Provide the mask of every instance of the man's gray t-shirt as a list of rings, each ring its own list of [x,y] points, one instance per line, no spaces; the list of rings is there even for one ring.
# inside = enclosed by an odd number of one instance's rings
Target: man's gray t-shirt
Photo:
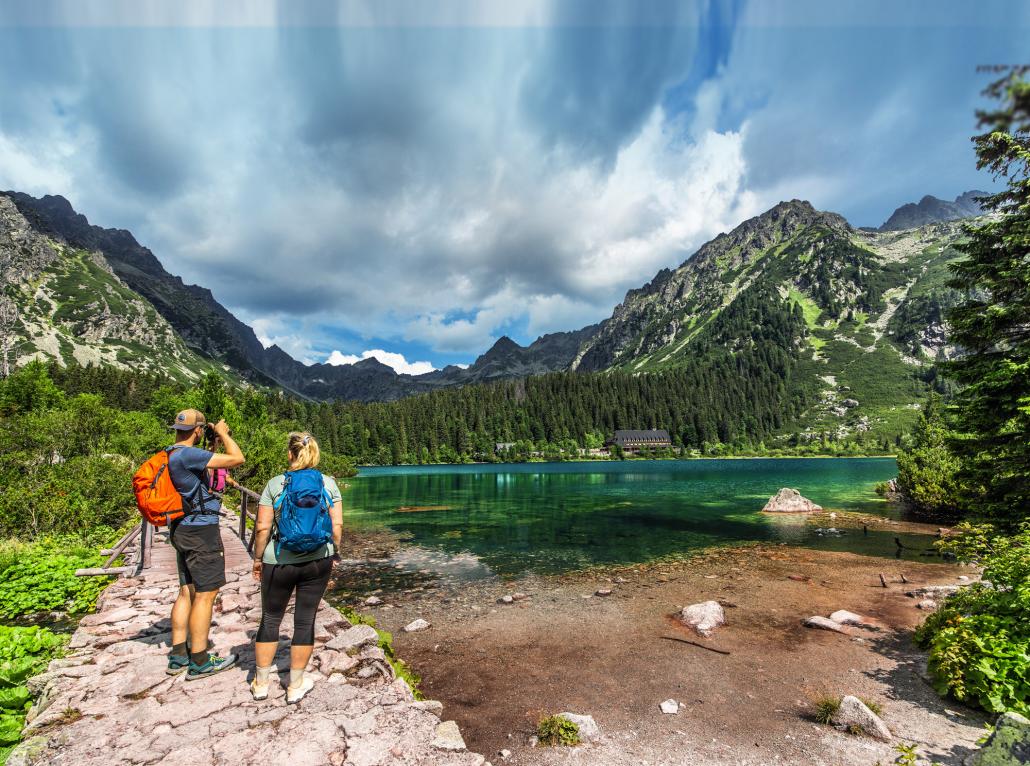
[[[181,526],[197,526],[218,524],[222,505],[221,499],[212,493],[208,487],[207,465],[213,455],[212,452],[194,447],[173,447],[169,453],[169,475],[175,488],[183,498],[183,508],[186,514],[180,522]]]
[[[261,562],[268,564],[290,564],[303,563],[328,557],[336,553],[334,545],[330,542],[310,553],[300,554],[284,549],[280,550],[278,558],[275,551],[276,544],[273,525],[273,534],[266,547]],[[262,493],[259,501],[260,505],[273,507],[276,500],[282,493],[285,480],[285,474],[281,474],[269,480]],[[333,477],[322,474],[323,482],[333,504],[342,501],[342,495],[336,481]]]

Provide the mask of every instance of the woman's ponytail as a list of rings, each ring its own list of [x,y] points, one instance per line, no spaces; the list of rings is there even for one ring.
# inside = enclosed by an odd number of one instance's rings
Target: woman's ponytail
[[[320,458],[320,451],[318,443],[310,433],[304,432],[290,432],[288,439],[288,449],[290,457],[290,470],[298,470],[314,468],[318,465]]]

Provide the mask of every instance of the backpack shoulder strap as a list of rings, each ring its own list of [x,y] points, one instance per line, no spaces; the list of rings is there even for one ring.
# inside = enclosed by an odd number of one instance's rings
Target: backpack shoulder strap
[[[284,479],[282,487],[278,496],[273,500],[273,510],[278,512],[282,505],[282,504],[286,497],[290,483],[291,477],[291,471],[287,471],[283,473]]]

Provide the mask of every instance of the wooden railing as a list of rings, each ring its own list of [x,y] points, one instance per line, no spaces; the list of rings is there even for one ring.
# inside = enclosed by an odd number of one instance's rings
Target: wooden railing
[[[150,566],[154,539],[155,527],[142,520],[130,530],[111,548],[102,550],[100,554],[109,556],[101,567],[81,568],[75,571],[76,576],[136,576]],[[239,484],[233,484],[232,488],[240,493],[240,502],[237,510],[239,518],[236,532],[249,553],[253,554],[254,542],[254,529],[256,525],[256,511],[260,496],[255,492]],[[123,557],[124,564],[120,566],[113,566],[118,557]]]
[[[233,487],[240,493],[239,520],[237,533],[248,552],[253,555],[257,510],[257,506],[261,497],[255,492],[239,484],[234,484]]]

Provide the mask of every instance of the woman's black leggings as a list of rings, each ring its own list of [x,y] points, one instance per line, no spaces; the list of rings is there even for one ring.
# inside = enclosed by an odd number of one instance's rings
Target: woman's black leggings
[[[262,569],[262,619],[256,638],[256,642],[278,642],[281,623],[291,595],[296,592],[292,646],[312,646],[314,642],[314,624],[316,611],[326,589],[332,568],[332,558],[327,557],[313,561],[299,564],[270,565],[266,563]]]

